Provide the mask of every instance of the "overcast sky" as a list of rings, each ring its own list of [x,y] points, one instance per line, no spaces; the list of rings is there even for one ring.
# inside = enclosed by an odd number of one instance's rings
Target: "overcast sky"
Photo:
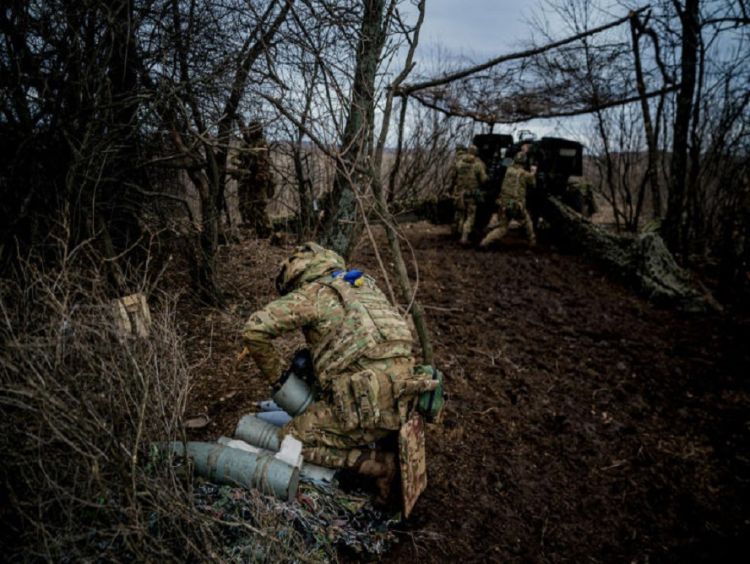
[[[423,73],[429,65],[428,60],[433,57],[438,48],[447,50],[453,55],[466,57],[466,64],[477,63],[502,54],[514,52],[527,47],[533,35],[538,35],[530,21],[541,8],[538,0],[427,0],[425,20],[422,28],[418,50],[416,75]],[[584,124],[583,119],[553,120],[547,119],[523,123],[516,126],[500,126],[495,128],[495,133],[516,133],[522,129],[529,129],[540,137],[546,135],[580,138]],[[555,16],[545,9],[545,16],[553,22]],[[560,37],[568,34],[561,30]]]
[[[433,48],[438,44],[455,52],[489,58],[500,53],[512,51],[521,42],[529,39],[531,30],[526,12],[533,7],[531,3],[513,0],[426,0],[426,14],[420,38],[420,51],[424,52]]]

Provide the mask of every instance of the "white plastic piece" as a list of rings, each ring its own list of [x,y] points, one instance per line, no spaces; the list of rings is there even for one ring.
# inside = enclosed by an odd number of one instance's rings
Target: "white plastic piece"
[[[301,468],[303,462],[303,458],[301,453],[302,449],[302,442],[290,435],[286,435],[283,439],[279,451],[275,454],[275,458],[297,468]]]
[[[237,449],[256,454],[264,453],[269,452],[249,444],[244,441],[237,439],[233,439],[226,437],[220,437],[217,441],[218,443],[228,447]]]
[[[337,470],[316,465],[308,463],[304,463],[300,471],[300,476],[301,480],[316,483],[322,485],[330,485],[334,484]]]

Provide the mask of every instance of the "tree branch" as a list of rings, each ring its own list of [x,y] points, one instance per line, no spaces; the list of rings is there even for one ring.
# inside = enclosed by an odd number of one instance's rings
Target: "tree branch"
[[[437,78],[401,87],[396,90],[396,95],[407,96],[417,91],[453,82],[508,61],[526,58],[537,55],[558,47],[568,44],[617,26],[629,21],[633,14],[639,14],[648,8],[644,7],[630,13],[622,18],[595,28],[577,34],[561,40],[538,47],[515,53],[500,56],[480,64]]]
[[[543,112],[525,112],[513,117],[501,117],[497,114],[472,111],[461,108],[443,108],[436,103],[416,94],[409,95],[424,106],[452,117],[470,118],[478,122],[490,124],[513,124],[520,123],[534,119],[545,119],[583,115],[597,111],[639,101],[641,97],[637,95],[594,104],[586,107],[570,110]],[[679,83],[654,91],[645,94],[646,99],[672,92],[679,88]]]

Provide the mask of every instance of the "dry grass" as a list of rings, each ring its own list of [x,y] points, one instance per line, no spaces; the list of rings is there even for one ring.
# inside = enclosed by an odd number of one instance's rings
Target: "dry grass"
[[[236,543],[252,548],[250,560],[306,559],[304,542],[287,524],[268,515],[261,498],[242,518],[222,519],[195,505],[195,481],[184,465],[160,454],[154,443],[184,439],[182,419],[191,378],[183,341],[175,320],[175,299],[151,289],[153,327],[148,339],[122,338],[116,331],[101,262],[91,250],[84,247],[63,254],[58,267],[47,271],[28,262],[13,280],[0,280],[0,416],[4,427],[0,436],[0,538],[4,559],[27,561],[229,561],[236,557]],[[280,530],[286,531],[281,542],[275,536]]]

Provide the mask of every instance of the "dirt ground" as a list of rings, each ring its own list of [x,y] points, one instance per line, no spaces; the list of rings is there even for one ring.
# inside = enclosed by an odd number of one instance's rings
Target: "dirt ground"
[[[750,322],[728,316],[688,316],[656,309],[582,258],[561,254],[545,243],[533,250],[513,239],[489,253],[465,249],[450,239],[447,228],[420,223],[404,226],[419,266],[419,297],[426,309],[438,364],[446,374],[449,399],[443,424],[427,428],[429,484],[387,561],[614,562],[715,562],[744,561],[750,530],[748,485],[750,478]],[[223,248],[219,262],[220,285],[226,290],[229,307],[222,311],[202,308],[183,298],[183,324],[199,374],[190,395],[189,414],[208,413],[211,425],[191,434],[194,439],[211,439],[231,433],[240,415],[253,410],[253,402],[268,397],[269,390],[250,361],[236,362],[242,324],[250,313],[274,297],[272,280],[289,247],[274,247],[263,241],[250,240]],[[365,239],[352,262],[383,281],[372,249]],[[302,341],[298,338],[282,343],[290,352]]]

